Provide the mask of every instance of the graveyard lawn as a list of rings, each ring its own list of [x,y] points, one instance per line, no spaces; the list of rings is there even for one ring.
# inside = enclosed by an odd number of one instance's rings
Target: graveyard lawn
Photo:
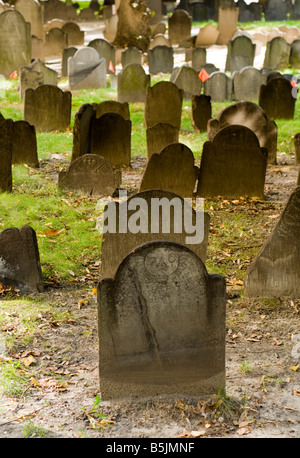
[[[247,299],[243,294],[243,282],[247,268],[274,227],[297,181],[298,169],[294,162],[293,136],[299,122],[299,101],[296,105],[295,119],[278,121],[278,165],[268,164],[265,186],[266,200],[241,198],[230,200],[219,198],[204,201],[211,220],[206,267],[209,273],[217,273],[225,276],[227,289],[226,322],[226,392],[203,398],[184,397],[141,399],[134,401],[101,401],[99,389],[96,286],[100,275],[101,236],[96,228],[98,198],[71,191],[63,192],[57,189],[58,172],[69,167],[72,151],[72,130],[75,114],[83,103],[117,98],[115,89],[92,91],[80,90],[72,99],[71,127],[62,133],[37,133],[40,168],[13,165],[13,192],[1,194],[1,230],[12,226],[31,225],[37,233],[45,291],[39,294],[21,295],[19,291],[0,285],[1,314],[0,319],[0,437],[137,437],[167,438],[236,437],[298,437],[300,416],[300,379],[299,356],[299,325],[300,301],[277,298]],[[132,126],[132,168],[122,168],[122,186],[131,195],[138,191],[146,165],[146,133],[143,125],[144,105],[137,103],[130,106]],[[191,124],[191,101],[184,100],[179,140],[191,149],[198,165],[206,133],[195,133]],[[0,110],[5,118],[22,119],[21,103],[18,98],[17,81],[13,81],[6,93],[6,105],[1,103]],[[213,118],[230,102],[213,104]]]

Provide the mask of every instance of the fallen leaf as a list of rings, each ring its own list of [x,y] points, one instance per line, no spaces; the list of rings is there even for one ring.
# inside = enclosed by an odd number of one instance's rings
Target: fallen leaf
[[[252,430],[253,429],[249,426],[244,426],[246,427],[239,428],[238,431],[237,431],[240,436],[243,435],[249,434]]]
[[[291,366],[290,368],[291,370],[296,372],[299,368],[299,365],[295,366]]]
[[[23,358],[21,358],[22,363],[27,367],[31,366],[30,365],[35,363],[36,362],[35,358],[31,355],[28,356]]]
[[[275,344],[275,345],[279,346],[282,345],[282,341],[280,341],[274,337],[273,336],[273,340]]]

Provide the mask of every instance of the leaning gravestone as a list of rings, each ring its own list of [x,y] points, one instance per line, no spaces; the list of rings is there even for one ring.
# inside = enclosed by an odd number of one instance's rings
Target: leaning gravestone
[[[70,89],[98,88],[107,87],[106,62],[104,58],[100,57],[98,53],[94,48],[84,47],[77,50],[73,57],[69,57],[68,62],[68,72]]]
[[[135,103],[140,102],[145,103],[147,87],[150,86],[150,76],[145,73],[144,69],[141,65],[137,64],[129,64],[118,74],[117,85],[117,98],[119,102],[124,103],[122,102]]]
[[[192,18],[187,11],[183,10],[175,10],[172,15],[168,19],[168,36],[172,45],[181,43],[189,39],[191,35],[192,22]]]
[[[3,74],[7,79],[14,71],[18,71],[21,66],[24,66],[29,64],[31,60],[31,39],[30,24],[24,20],[23,16],[18,11],[10,10],[6,10],[0,14],[0,74]]]
[[[179,243],[188,247],[204,262],[206,261],[210,223],[209,214],[201,209],[194,210],[189,201],[172,192],[160,190],[150,190],[137,193],[130,197],[117,202],[108,203],[104,210],[100,229],[103,233],[101,252],[101,279],[114,277],[120,264],[127,254],[141,244],[156,240],[167,240]],[[140,231],[131,231],[131,219],[137,220],[136,213],[140,218]],[[116,225],[110,228],[110,216],[116,219]],[[137,213],[137,205],[141,205]]]
[[[212,142],[206,141],[203,146],[199,175],[197,195],[200,197],[211,197],[222,196],[228,198],[237,198],[243,196],[264,198],[264,191],[265,177],[267,165],[267,149],[259,147],[259,142],[253,131],[246,127],[238,125],[232,125],[223,128],[216,134]]]
[[[13,121],[10,119],[5,119],[2,117],[0,117],[0,146],[1,156],[0,179],[0,192],[12,192],[12,150],[13,128]]]
[[[267,84],[260,86],[259,104],[265,112],[268,117],[272,119],[293,119],[294,115],[296,98],[293,95],[291,83],[288,79],[281,77],[271,79]]]
[[[178,142],[179,138],[179,131],[178,127],[165,123],[157,123],[146,129],[147,154],[148,161],[151,156],[155,153],[159,154],[164,148],[170,144]]]
[[[257,68],[249,66],[244,68],[238,72],[234,72],[232,76],[233,84],[233,96],[234,100],[239,101],[248,100],[259,100],[260,86],[266,83],[267,76],[257,69]]]
[[[24,110],[24,120],[35,126],[36,131],[42,131],[47,132],[59,130],[60,131],[66,130],[70,124],[71,116],[71,102],[72,96],[71,92],[62,90],[58,87],[44,84],[34,90],[29,88],[25,91]]]
[[[268,42],[266,48],[264,61],[263,66],[264,68],[275,69],[283,69],[288,67],[290,54],[291,46],[283,37],[278,36],[269,41]]]
[[[161,81],[147,88],[145,108],[144,115],[146,128],[149,128],[160,122],[169,124],[179,129],[181,124],[182,107],[183,97],[183,90],[179,89],[176,84],[169,81]]]
[[[39,167],[39,163],[37,151],[37,146],[36,131],[34,126],[30,125],[27,121],[21,120],[14,122],[13,127],[12,152],[12,163],[14,164],[21,163],[26,164],[32,167]]]
[[[226,290],[224,278],[218,275],[208,275],[205,265],[195,253],[182,245],[166,241],[148,242],[138,247],[123,260],[114,279],[103,279],[98,286],[98,298],[99,366],[101,395],[104,400],[159,395],[187,395],[200,396],[204,394],[216,393],[225,386],[225,301]]]
[[[193,97],[192,100],[191,121],[195,131],[203,132],[207,132],[207,127],[208,121],[212,118],[212,114],[211,97],[203,94]]]
[[[300,187],[298,186],[292,193],[273,231],[266,241],[251,265],[249,266],[245,280],[245,296],[250,297],[279,297],[300,298],[300,273],[299,269],[300,249],[299,231],[300,227]]]
[[[115,73],[116,61],[116,49],[114,45],[110,43],[106,40],[105,39],[97,38],[88,43],[88,47],[90,47],[96,50],[100,56],[101,57],[105,59],[106,63],[106,72],[110,74]]]
[[[151,156],[144,173],[140,187],[140,191],[152,189],[159,189],[173,192],[183,197],[192,197],[195,189],[196,181],[198,177],[199,169],[194,163],[194,157],[192,152],[186,145],[179,143],[174,143],[167,146],[158,154],[156,153]]]
[[[32,227],[25,225],[19,229],[11,227],[1,232],[0,237],[0,282],[9,287],[11,286],[18,289],[23,293],[35,293],[43,291],[42,275],[36,234]]]
[[[254,59],[256,46],[248,36],[239,35],[241,36],[237,36],[228,42],[227,47],[227,55],[226,60],[225,71],[233,73],[235,71],[239,71],[245,67],[249,66],[253,66]]]
[[[295,39],[291,44],[291,50],[289,60],[289,66],[293,68],[300,68],[300,39]]]
[[[173,70],[174,61],[173,52],[173,48],[168,46],[156,46],[148,50],[148,56],[149,72],[150,74],[167,73],[171,73]]]
[[[81,191],[89,195],[100,195],[105,196],[112,195],[121,184],[121,170],[114,170],[110,162],[101,156],[93,154],[84,154],[74,161],[71,164],[67,171],[61,171],[59,174],[58,185],[60,189],[66,190]]]
[[[219,114],[218,119],[213,118],[208,121],[207,130],[207,136],[209,141],[212,141],[215,136],[220,130],[229,125],[241,125],[247,127],[253,131],[259,140],[260,147],[268,149],[268,163],[276,164],[277,142],[277,136],[278,132],[276,123],[268,118],[262,108],[253,102],[249,101],[241,101],[224,108]]]
[[[218,71],[211,74],[209,78],[204,82],[204,94],[210,96],[212,102],[223,102],[227,100],[232,100],[232,79],[228,76],[227,76],[225,72]]]
[[[130,166],[131,150],[131,122],[129,119],[125,119],[117,113],[110,113],[102,114],[101,118],[93,118],[91,121],[91,129],[90,133],[91,139],[91,153],[99,155],[110,161],[113,166]]]
[[[211,24],[208,24],[203,27],[200,28],[198,34],[196,38],[195,45],[197,47],[209,47],[215,45],[219,36],[219,32],[215,25]]]
[[[198,72],[196,72],[193,68],[186,65],[181,66],[181,67],[174,69],[171,75],[170,81],[174,83],[178,88],[183,90],[183,99],[191,99],[195,95],[200,95],[202,91],[202,83],[198,76]]]

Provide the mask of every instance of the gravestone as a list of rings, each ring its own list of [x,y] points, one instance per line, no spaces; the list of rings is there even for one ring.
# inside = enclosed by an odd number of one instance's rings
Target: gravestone
[[[224,108],[221,112],[220,112],[218,119],[213,118],[208,121],[207,130],[207,137],[209,141],[212,141],[215,136],[220,130],[229,125],[241,125],[247,127],[253,131],[257,137],[261,148],[266,148],[268,151],[268,163],[276,164],[277,142],[277,126],[275,122],[269,119],[261,107],[250,101],[241,101]]]
[[[200,197],[211,197],[222,196],[228,198],[238,198],[242,196],[264,198],[264,187],[267,164],[267,150],[260,147],[258,139],[254,132],[245,126],[237,125],[230,125],[222,129],[217,133],[212,141],[206,141],[203,146],[198,183],[197,195]]]
[[[146,96],[145,110],[144,112],[146,129],[160,122],[169,124],[180,129],[182,112],[183,90],[179,89],[176,84],[169,81],[160,81],[152,86],[148,86]]]
[[[57,86],[58,82],[58,73],[54,70],[46,66],[40,59],[36,59],[27,66],[20,67],[20,98],[23,100],[26,89],[29,88],[35,89],[42,84],[47,84]]]
[[[159,395],[187,395],[199,396],[225,389],[225,281],[220,275],[208,275],[204,264],[196,254],[182,245],[166,241],[148,242],[138,247],[123,260],[114,279],[103,279],[98,286],[98,313],[100,390],[103,400]]]
[[[209,18],[208,9],[208,5],[204,2],[194,2],[190,4],[192,17],[194,22],[207,22]]]
[[[238,21],[241,22],[248,22],[261,21],[262,13],[262,6],[258,3],[252,2],[248,4],[242,0],[240,0],[235,4],[238,6],[239,10],[239,14]]]
[[[94,49],[90,47],[84,47],[77,50],[73,57],[69,57],[68,62],[68,68],[69,84],[71,90],[89,88],[99,88],[107,86],[106,65],[105,59],[99,56],[98,52]]]
[[[200,95],[202,91],[202,83],[198,76],[198,72],[193,69],[193,68],[186,65],[174,69],[171,75],[170,81],[174,83],[177,87],[183,91],[183,99],[191,99],[195,95]]]
[[[192,22],[192,18],[187,11],[183,10],[175,10],[172,15],[168,17],[168,36],[170,41],[172,45],[181,43],[189,39],[191,35]]]
[[[0,179],[0,192],[12,192],[12,149],[13,127],[13,121],[10,119],[4,119],[2,115],[0,118],[0,146],[1,156]]]
[[[300,68],[300,39],[295,39],[291,44],[291,50],[289,60],[289,66],[293,68]]]
[[[167,73],[171,73],[173,70],[174,61],[173,52],[173,48],[166,46],[156,46],[153,48],[148,50],[148,56],[149,72],[150,74]]]
[[[61,55],[64,49],[68,47],[68,36],[66,32],[59,28],[53,28],[49,30],[45,37],[44,50],[44,52],[46,56],[54,56]]]
[[[79,49],[76,47],[68,47],[63,50],[62,57],[62,65],[61,72],[62,76],[68,76],[68,61],[69,57],[73,57],[77,51]]]
[[[217,40],[219,36],[219,32],[217,28],[214,24],[208,24],[203,27],[200,28],[198,34],[196,38],[195,45],[197,47],[202,47],[207,48],[216,44]]]
[[[208,121],[212,118],[212,114],[211,97],[206,95],[201,94],[201,95],[192,97],[191,121],[195,131],[203,132],[207,132],[207,127]]]
[[[232,79],[224,72],[218,71],[211,74],[209,79],[204,82],[204,94],[210,96],[212,102],[223,102],[227,100],[232,100]]]
[[[282,0],[267,0],[265,7],[264,5],[265,20],[268,21],[283,21],[287,20],[287,2]]]
[[[90,134],[91,138],[91,153],[99,155],[110,161],[113,166],[130,166],[131,146],[131,122],[129,119],[125,119],[119,114],[110,112],[103,115],[99,118],[92,118],[91,123],[91,130]]]
[[[80,10],[78,15],[77,16],[76,20],[80,22],[80,21],[85,22],[97,21],[97,17],[95,13],[94,9],[90,8],[91,7],[87,7]]]
[[[137,64],[129,64],[119,73],[117,79],[117,97],[118,101],[122,103],[124,102],[133,103],[140,102],[145,103],[147,87],[150,86],[150,76],[145,73],[144,69],[141,65]]]
[[[294,115],[296,98],[293,96],[292,89],[293,89],[289,80],[282,77],[271,79],[268,83],[260,87],[259,104],[265,112],[268,117],[274,119],[293,119]]]
[[[31,31],[30,24],[24,20],[23,16],[18,11],[10,10],[6,10],[0,14],[0,74],[4,75],[7,79],[14,71],[18,71],[21,66],[24,66],[29,64],[31,60]]]
[[[177,143],[179,139],[179,131],[178,127],[176,127],[170,124],[160,122],[160,123],[155,124],[150,127],[146,129],[147,154],[148,161],[151,156],[155,153],[159,154],[166,146],[173,143]]]
[[[263,66],[270,69],[283,69],[288,67],[290,54],[291,46],[283,37],[277,36],[272,39],[272,40],[267,42],[264,61]]]
[[[195,71],[200,72],[200,71],[206,63],[206,49],[204,48],[197,47],[192,50],[192,67]]]
[[[71,92],[62,90],[58,87],[44,84],[38,87],[34,90],[30,88],[26,90],[24,102],[24,120],[28,121],[31,125],[34,125],[37,132],[64,131],[69,127],[71,118],[71,102],[72,96]]]
[[[298,134],[295,134],[294,139],[295,157],[295,164],[300,164],[300,133],[296,133]]]
[[[122,116],[124,119],[128,120],[130,119],[130,115],[129,106],[128,102],[121,103],[117,101],[111,100],[106,100],[99,103],[94,103],[92,104],[95,111],[95,116],[96,118],[100,118],[103,114],[110,113],[116,113]]]
[[[36,131],[34,126],[30,125],[27,121],[20,120],[18,121],[14,121],[13,127],[12,150],[12,163],[15,164],[21,163],[26,164],[32,167],[39,167],[39,164],[37,150],[37,146]]]
[[[67,38],[68,46],[77,46],[84,45],[84,31],[81,31],[79,25],[76,23],[71,21],[67,21],[69,22],[64,23],[61,29],[61,30],[67,34]]]
[[[43,2],[44,12],[44,21],[45,23],[52,20],[53,19],[59,18],[65,21],[74,20],[76,19],[77,15],[76,10],[73,6],[69,6],[59,0],[49,0],[45,2]]]
[[[116,61],[116,50],[115,46],[104,39],[99,38],[93,40],[89,42],[88,47],[90,47],[96,50],[100,56],[101,57],[105,59],[106,63],[106,72],[109,74],[115,73]],[[111,69],[111,65],[114,70],[113,72]]]
[[[245,67],[249,66],[253,66],[255,56],[255,52],[256,46],[249,37],[244,35],[239,35],[241,36],[237,36],[228,42],[227,47],[227,55],[226,60],[225,71],[233,73],[235,71],[239,71]]]
[[[121,54],[121,62],[122,68],[129,64],[137,64],[141,65],[142,63],[142,51],[134,47],[127,47]]]
[[[25,225],[19,229],[12,227],[3,230],[0,234],[0,281],[8,287],[11,286],[18,289],[23,293],[38,293],[43,291],[42,275],[36,234],[32,227]]]
[[[35,36],[38,38],[43,39],[44,35],[43,28],[43,8],[41,3],[37,0],[14,0],[14,6],[15,10],[21,13],[26,22],[30,23],[31,27],[31,35]]]
[[[91,104],[86,103],[82,105],[76,113],[74,118],[73,137],[72,153],[71,162],[83,155],[91,152],[90,141],[90,133],[91,121],[95,114],[95,110]]]
[[[59,174],[58,185],[60,189],[65,190],[81,191],[88,195],[98,195],[105,196],[112,195],[121,184],[121,170],[114,170],[110,162],[104,158],[96,154],[85,154],[71,162],[70,166],[67,171],[61,171]]]
[[[198,167],[194,163],[194,157],[192,151],[185,145],[181,143],[174,143],[167,146],[158,154],[156,153],[151,156],[144,173],[140,187],[140,191],[152,189],[159,189],[173,192],[183,197],[192,197],[193,195],[199,171]]]
[[[209,75],[210,75],[215,72],[220,71],[220,69],[215,66],[215,65],[211,63],[208,63],[204,64],[200,69],[200,73],[203,68]]]
[[[149,49],[151,49],[157,46],[166,46],[170,47],[171,45],[171,43],[169,39],[163,34],[157,34],[151,39],[148,50]]]
[[[239,12],[238,8],[234,6],[235,7],[219,7],[218,12],[218,28],[219,34],[217,39],[216,44],[221,45],[227,44],[233,37],[237,29],[238,13]]]
[[[260,86],[266,83],[267,76],[257,69],[257,68],[249,66],[242,69],[238,72],[234,72],[232,76],[233,84],[233,96],[234,100],[238,101],[249,100],[247,101],[255,100],[259,100]]]
[[[252,263],[249,267],[246,276],[244,284],[245,289],[244,292],[246,297],[280,297],[299,298],[300,294],[300,273],[299,269],[300,249],[299,233],[300,219],[300,188],[298,185],[290,196],[288,201],[276,225],[271,234],[267,239]]]

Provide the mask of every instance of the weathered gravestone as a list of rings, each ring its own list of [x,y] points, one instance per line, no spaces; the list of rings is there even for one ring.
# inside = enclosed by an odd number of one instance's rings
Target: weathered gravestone
[[[68,76],[68,61],[69,57],[73,57],[77,51],[79,49],[76,47],[71,47],[73,46],[66,48],[63,51],[62,56],[62,60],[61,75],[64,76]]]
[[[68,47],[68,34],[61,29],[56,27],[49,30],[45,37],[44,50],[44,54],[47,56],[54,56],[61,55],[64,49]]]
[[[297,68],[299,69],[300,67],[300,39],[295,39],[291,44],[291,49],[290,53],[289,62],[290,67]]]
[[[152,189],[159,189],[173,192],[183,197],[192,197],[195,189],[196,181],[198,177],[199,169],[195,164],[193,153],[186,145],[179,143],[175,143],[167,146],[158,154],[153,154],[150,159],[145,170],[140,187],[140,191]]]
[[[172,44],[178,44],[185,41],[189,39],[191,35],[192,22],[192,18],[187,11],[183,10],[175,10],[172,15],[168,19],[168,36]]]
[[[167,240],[179,243],[188,247],[204,262],[206,261],[210,223],[209,214],[201,209],[194,210],[190,201],[172,192],[152,189],[147,191],[139,192],[128,198],[122,199],[118,202],[113,201],[105,205],[100,199],[99,203],[104,211],[100,229],[103,233],[101,252],[101,279],[114,277],[121,262],[128,254],[138,246],[144,243],[156,240]],[[139,217],[140,231],[132,231],[132,219],[135,223]],[[115,223],[110,226],[112,217]]]
[[[95,111],[95,116],[96,118],[100,118],[103,114],[110,113],[116,113],[123,117],[126,121],[130,119],[130,115],[129,106],[128,102],[121,103],[117,101],[111,100],[106,100],[99,103],[94,103],[92,104]]]
[[[282,0],[267,0],[264,7],[265,19],[267,21],[283,21],[287,20],[287,2]]]
[[[84,154],[74,161],[72,161],[68,170],[59,172],[58,185],[60,189],[83,191],[85,194],[92,195],[101,195],[103,196],[112,195],[121,183],[121,170],[114,170],[110,162],[104,158],[96,154]]]
[[[129,64],[137,64],[141,65],[142,63],[142,51],[135,47],[127,47],[121,54],[121,62],[122,68]]]
[[[92,40],[88,45],[88,47],[90,47],[96,50],[100,56],[101,57],[105,59],[106,63],[106,71],[108,74],[115,73],[116,61],[116,49],[114,45],[110,43],[106,40],[104,39],[99,38]]]
[[[257,68],[249,66],[244,68],[238,72],[234,72],[232,76],[233,84],[233,96],[234,100],[240,101],[247,100],[259,100],[260,86],[266,83],[266,75],[261,72]]]
[[[77,16],[76,9],[73,5],[71,6],[66,5],[66,4],[59,0],[49,0],[45,2],[43,2],[44,10],[44,21],[47,22],[52,20],[53,19],[59,18],[65,21],[74,20],[75,20]]]
[[[138,64],[129,64],[118,74],[117,87],[117,98],[120,103],[126,102],[131,103],[141,102],[145,102],[146,96],[147,87],[150,86],[150,75],[146,74],[142,66]]]
[[[200,72],[200,71],[206,63],[206,50],[205,48],[197,47],[198,48],[193,48],[192,51],[191,55],[192,67],[195,71]]]
[[[241,125],[247,127],[253,131],[257,137],[260,145],[260,147],[268,149],[268,163],[276,163],[277,143],[277,134],[278,132],[276,123],[268,118],[262,108],[253,102],[249,101],[241,101],[224,108],[219,114],[218,119],[214,118],[210,119],[207,126],[208,140],[212,141],[215,136],[220,130],[229,125]]]
[[[300,187],[298,186],[292,193],[275,227],[256,257],[248,269],[244,284],[245,286],[245,296],[252,297],[281,297],[300,298],[300,242],[299,238],[300,230]]]
[[[238,6],[239,10],[238,22],[248,22],[261,21],[262,11],[262,7],[263,6],[258,3],[252,2],[248,4],[243,0],[238,0],[238,2],[236,2],[236,6]]]
[[[179,128],[167,123],[157,123],[146,129],[147,156],[148,160],[149,160],[151,156],[155,153],[159,154],[164,148],[170,144],[178,142],[179,138]]]
[[[29,64],[31,60],[31,39],[30,24],[26,22],[20,12],[12,10],[6,10],[0,14],[0,74],[3,74],[7,78],[15,71],[21,67]]]
[[[47,84],[57,86],[58,80],[58,73],[54,70],[46,66],[40,59],[36,59],[27,66],[20,67],[20,98],[23,100],[26,89],[30,88],[35,89],[39,86],[43,84]]]
[[[183,90],[179,89],[176,84],[169,81],[161,81],[147,88],[144,116],[146,128],[148,128],[160,122],[169,124],[179,129],[181,124],[182,107],[183,97]]]
[[[296,164],[300,164],[300,132],[296,134],[295,133],[294,139],[295,157],[295,162]]]
[[[13,121],[10,119],[4,119],[2,115],[0,118],[0,146],[1,156],[0,179],[0,192],[12,192],[12,149],[13,127]]]
[[[212,102],[223,102],[227,100],[232,100],[232,79],[224,72],[218,71],[211,74],[209,79],[204,82],[204,94],[210,96]]]
[[[202,91],[202,83],[198,76],[198,72],[193,69],[193,68],[186,65],[174,69],[171,75],[170,81],[174,83],[178,88],[183,90],[183,99],[191,99],[195,95],[200,95]]]
[[[208,120],[212,118],[212,114],[211,97],[206,95],[201,94],[201,95],[192,97],[191,121],[195,131],[203,132],[207,132],[207,126]]]
[[[263,66],[264,68],[275,69],[280,69],[287,68],[289,63],[289,58],[290,54],[291,46],[283,37],[278,36],[271,39],[273,40],[268,41],[266,48],[264,61]]]
[[[216,44],[220,45],[227,44],[233,37],[237,29],[238,13],[239,12],[238,8],[234,6],[235,7],[220,7],[218,10],[218,28],[219,34],[217,39]]]
[[[37,146],[36,131],[34,126],[30,125],[27,121],[20,120],[18,121],[14,121],[13,128],[12,151],[12,163],[14,164],[21,163],[26,164],[32,167],[39,167],[39,164],[37,150]]]
[[[0,233],[0,282],[9,287],[13,287],[18,289],[23,293],[35,293],[43,291],[43,287],[40,260],[37,241],[35,232],[32,227],[25,225],[19,229],[11,227],[6,229]]]
[[[68,72],[70,89],[96,88],[107,87],[106,62],[104,58],[100,57],[97,51],[90,47],[84,47],[77,50],[73,57],[69,57],[68,62]]]
[[[156,46],[148,50],[148,56],[149,72],[150,74],[165,73],[171,73],[173,70],[174,61],[173,52],[173,48],[166,46]]]
[[[217,392],[225,387],[225,281],[220,275],[208,275],[204,264],[196,254],[182,245],[166,241],[148,242],[138,247],[123,260],[114,279],[103,279],[98,286],[99,371],[101,396],[104,400],[170,394],[185,394],[197,396]]]
[[[171,45],[171,43],[169,39],[163,34],[157,34],[151,39],[148,50],[149,49],[151,49],[157,46],[166,46],[170,47]]]
[[[190,3],[192,17],[194,22],[207,22],[209,18],[208,7],[208,6],[205,2],[201,2],[197,1],[196,2]]]
[[[293,119],[294,115],[296,98],[293,95],[291,83],[288,79],[281,77],[271,79],[267,84],[260,86],[259,104],[265,112],[268,117],[272,119]]]
[[[47,132],[59,130],[60,131],[66,130],[70,124],[71,116],[71,102],[72,96],[71,92],[62,90],[56,86],[43,84],[35,89],[35,90],[28,88],[25,93],[24,108],[24,120],[35,126],[36,131],[42,131]]]
[[[90,134],[91,138],[91,153],[100,155],[110,161],[113,166],[130,166],[131,148],[131,121],[128,119],[124,119],[120,114],[111,112],[102,115],[100,118],[92,118]]]
[[[44,37],[43,24],[43,8],[41,3],[37,0],[14,0],[14,8],[21,13],[24,18],[26,22],[30,23],[31,27],[31,35],[35,36],[41,39]]]
[[[74,22],[70,21],[68,21],[62,26],[61,30],[67,34],[67,38],[68,46],[74,46],[83,45],[84,43],[84,31],[81,31],[79,25]]]
[[[219,32],[215,25],[211,24],[209,24],[202,27],[200,28],[198,34],[196,38],[195,45],[197,47],[209,47],[215,45],[219,36]]]
[[[243,68],[249,66],[253,66],[254,59],[256,46],[249,37],[241,35],[237,36],[228,42],[227,47],[227,55],[226,60],[225,71],[228,71],[232,73],[235,71],[239,71]]]
[[[223,128],[217,133],[212,141],[206,141],[203,146],[199,175],[197,195],[201,197],[209,197],[222,196],[228,198],[235,198],[243,196],[264,198],[264,191],[265,177],[267,165],[267,149],[259,147],[259,142],[254,132],[245,126],[237,125],[232,125]]]

